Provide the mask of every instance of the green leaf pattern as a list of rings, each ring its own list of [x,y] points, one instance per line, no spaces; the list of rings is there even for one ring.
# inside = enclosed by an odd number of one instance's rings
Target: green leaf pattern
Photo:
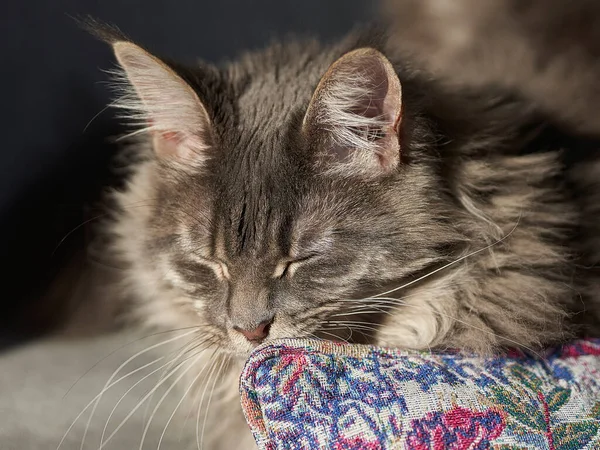
[[[502,409],[506,414],[506,427],[505,432],[520,441],[535,443],[534,448],[546,448],[550,450],[577,450],[581,449],[600,450],[600,398],[590,410],[586,418],[568,419],[569,413],[562,411],[568,404],[572,396],[572,388],[558,385],[556,381],[544,375],[540,376],[525,366],[515,365],[507,371],[512,375],[509,386],[500,384],[492,386],[489,391],[490,396],[481,401]],[[494,449],[503,450],[531,447],[521,447],[510,444],[501,444],[493,447]],[[544,447],[539,446],[543,443]]]
[[[592,419],[582,420],[583,421],[562,423],[556,426],[553,430],[555,448],[560,449],[580,449],[586,447],[597,434],[600,426],[597,420]]]

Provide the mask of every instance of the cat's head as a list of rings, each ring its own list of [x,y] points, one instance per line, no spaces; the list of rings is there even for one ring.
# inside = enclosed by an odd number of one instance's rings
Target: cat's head
[[[112,45],[122,70],[124,92],[117,105],[137,121],[153,152],[139,167],[126,190],[119,195],[122,212],[114,228],[118,249],[131,266],[128,278],[145,319],[173,327],[196,324],[210,342],[242,355],[266,339],[292,337],[349,337],[348,330],[354,328],[354,337],[373,334],[374,330],[346,323],[364,312],[375,325],[376,306],[363,299],[411,280],[441,259],[443,247],[455,243],[433,174],[434,165],[419,161],[419,149],[431,136],[403,99],[403,85],[390,61],[377,49],[365,47],[343,51],[297,46],[275,48],[249,57],[220,69],[206,65],[185,68],[163,61],[131,42],[114,38]]]

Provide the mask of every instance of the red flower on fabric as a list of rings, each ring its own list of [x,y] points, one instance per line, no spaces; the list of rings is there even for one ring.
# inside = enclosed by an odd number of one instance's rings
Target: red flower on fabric
[[[417,450],[481,450],[489,448],[490,441],[498,437],[504,429],[505,425],[503,415],[498,411],[491,409],[484,412],[475,411],[460,407],[456,407],[446,412],[433,412],[420,419],[413,420],[406,439],[407,448]]]
[[[333,449],[336,450],[383,450],[383,444],[379,442],[367,440],[360,437],[355,437],[350,439],[348,438],[340,438],[337,442],[333,443]]]
[[[560,356],[564,358],[573,358],[581,356],[585,356],[589,355],[598,356],[600,355],[600,342],[594,342],[594,340],[584,341],[586,340],[580,340],[562,347]]]

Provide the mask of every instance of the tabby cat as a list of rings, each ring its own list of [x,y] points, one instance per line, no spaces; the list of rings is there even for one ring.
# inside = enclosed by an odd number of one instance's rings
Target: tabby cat
[[[510,346],[530,350],[594,330],[600,310],[593,268],[600,254],[596,214],[600,164],[592,158],[579,166],[564,157],[597,147],[598,142],[555,125],[563,119],[508,86],[452,85],[440,82],[406,58],[398,41],[372,29],[358,30],[337,44],[326,46],[313,41],[293,41],[275,45],[219,67],[204,62],[190,66],[159,58],[113,29],[101,26],[95,30],[113,47],[120,68],[115,74],[119,97],[115,104],[134,127],[125,151],[130,172],[126,186],[110,193],[111,218],[103,223],[93,260],[74,292],[89,303],[110,305],[111,314],[159,328],[195,330],[181,354],[191,356],[198,368],[190,373],[199,390],[213,382],[217,386],[207,419],[205,448],[250,448],[254,447],[237,402],[237,380],[242,362],[257,345],[281,338],[321,338],[411,349],[449,349],[488,353]]]

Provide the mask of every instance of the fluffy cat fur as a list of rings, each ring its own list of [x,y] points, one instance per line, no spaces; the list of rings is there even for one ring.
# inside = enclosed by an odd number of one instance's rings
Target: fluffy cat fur
[[[254,445],[237,404],[237,379],[242,362],[259,340],[248,340],[241,331],[258,329],[269,334],[262,342],[285,337],[315,337],[413,349],[451,348],[488,354],[510,346],[532,350],[593,329],[598,312],[592,268],[598,257],[596,202],[587,195],[598,190],[599,168],[586,164],[586,173],[567,170],[563,156],[584,145],[595,148],[596,144],[558,131],[535,104],[505,89],[449,89],[397,58],[397,46],[378,33],[358,32],[333,46],[301,41],[275,45],[219,67],[203,63],[187,66],[156,57],[115,31],[104,27],[99,33],[112,45],[121,67],[116,74],[119,96],[115,105],[134,121],[133,142],[125,151],[130,173],[125,187],[110,193],[111,218],[103,223],[99,241],[72,298],[111,304],[111,315],[166,329],[190,327],[198,331],[189,351],[198,365],[192,373],[199,391],[219,379],[207,422],[206,448],[250,448]]]

